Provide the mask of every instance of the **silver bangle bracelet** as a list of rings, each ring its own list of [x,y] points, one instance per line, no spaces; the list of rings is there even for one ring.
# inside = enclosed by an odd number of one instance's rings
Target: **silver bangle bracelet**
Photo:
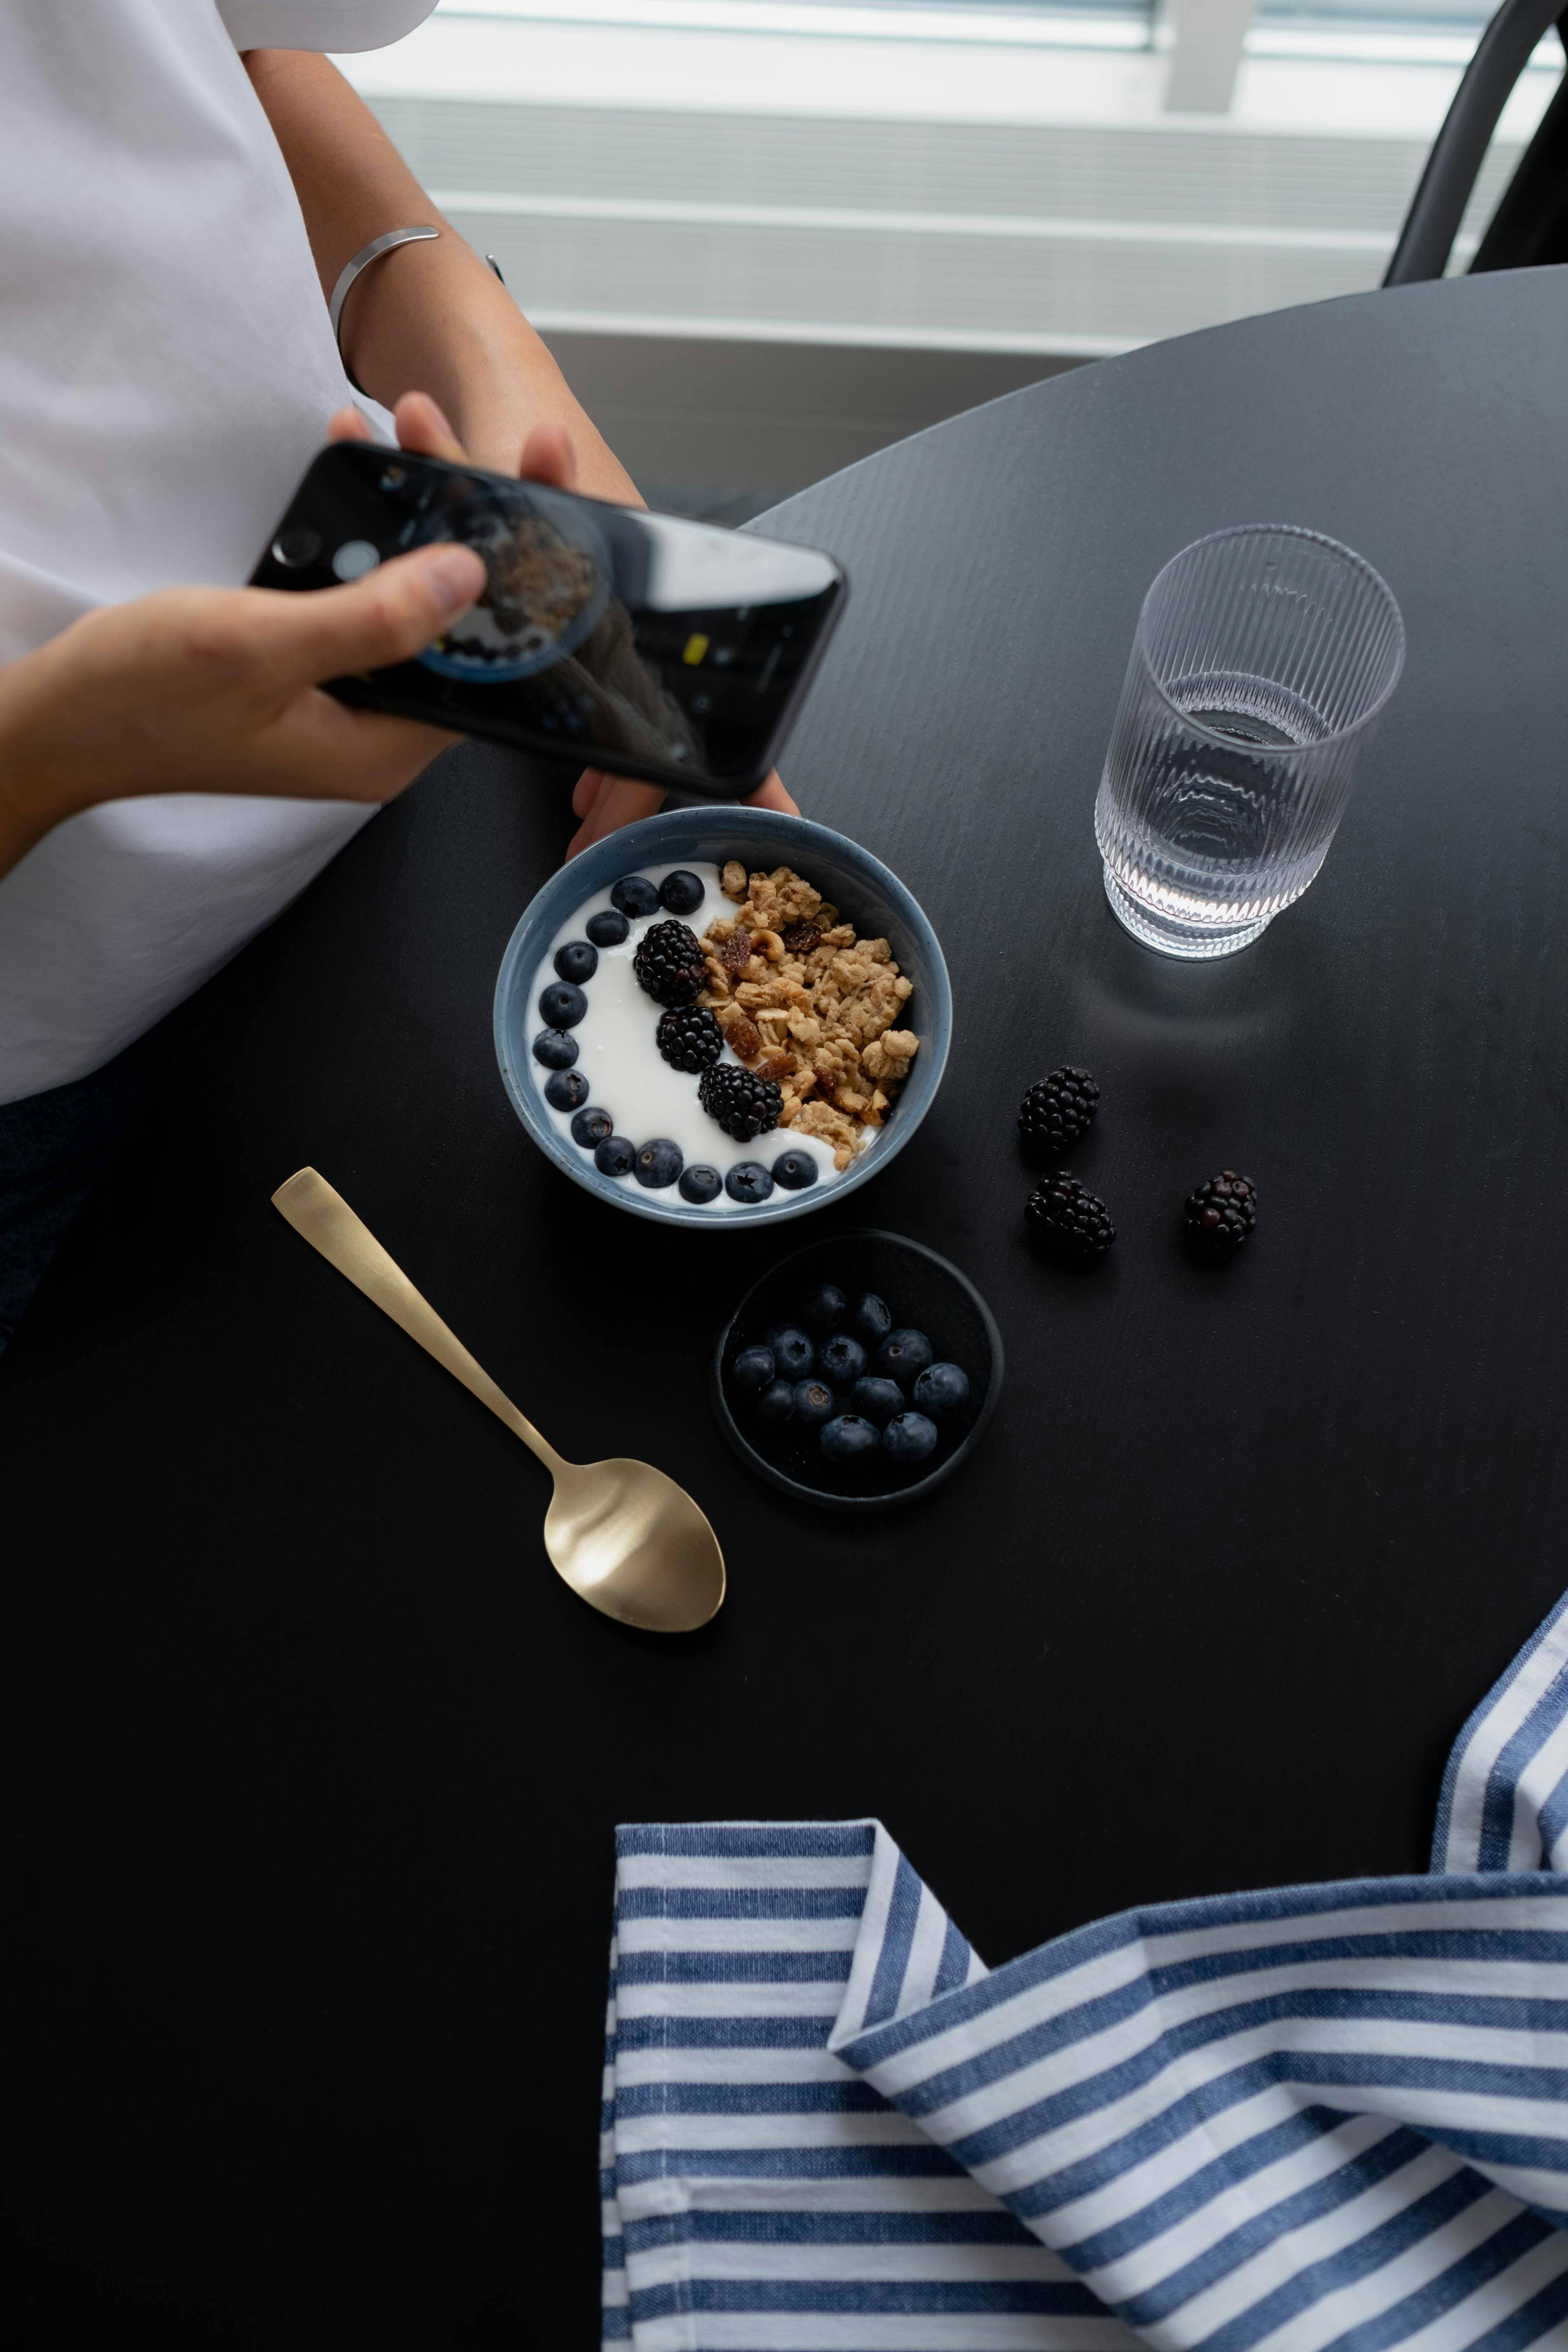
[[[329,304],[330,323],[342,359],[342,355],[341,335],[341,318],[346,297],[361,272],[385,253],[406,243],[437,239],[440,232],[432,226],[421,226],[387,232],[370,242],[346,264],[336,281]],[[344,372],[354,391],[364,392],[344,360]]]

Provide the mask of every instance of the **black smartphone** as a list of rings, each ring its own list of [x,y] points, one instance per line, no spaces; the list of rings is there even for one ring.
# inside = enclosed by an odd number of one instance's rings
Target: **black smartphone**
[[[298,592],[359,577],[396,553],[439,541],[471,544],[486,562],[488,585],[471,612],[415,659],[331,683],[337,697],[546,754],[725,800],[742,796],[764,780],[798,708],[847,593],[844,572],[826,553],[679,518],[657,514],[365,443],[332,444],[313,460],[252,576],[252,585]]]

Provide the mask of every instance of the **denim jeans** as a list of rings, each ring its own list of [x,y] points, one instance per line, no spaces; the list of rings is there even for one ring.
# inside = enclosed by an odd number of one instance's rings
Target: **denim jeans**
[[[121,1137],[153,1092],[189,1013],[189,1005],[177,1008],[109,1063],[86,1077],[0,1107],[0,1351],[4,1348],[64,1234]]]

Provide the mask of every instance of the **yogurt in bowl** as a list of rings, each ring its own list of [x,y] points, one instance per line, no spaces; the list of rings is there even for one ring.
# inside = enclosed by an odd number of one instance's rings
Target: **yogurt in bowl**
[[[934,1096],[947,1052],[952,1010],[944,963],[931,927],[909,892],[868,851],[811,822],[752,807],[667,812],[598,843],[552,877],[519,922],[497,982],[494,1035],[507,1092],[534,1140],[579,1183],[636,1213],[686,1224],[772,1222],[841,1198],[902,1146]]]

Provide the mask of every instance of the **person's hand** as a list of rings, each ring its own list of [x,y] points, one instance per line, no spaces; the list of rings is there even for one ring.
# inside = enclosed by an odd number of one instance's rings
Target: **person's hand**
[[[573,810],[581,822],[566,850],[568,858],[613,832],[657,812],[667,796],[664,788],[588,769],[578,780],[573,793]],[[458,464],[470,462],[437,403],[422,393],[408,393],[399,399],[394,415],[400,446],[405,450]],[[575,478],[575,460],[570,436],[557,424],[534,426],[525,441],[518,465],[519,477],[570,489]],[[751,797],[749,803],[798,814],[799,809],[774,772]],[[368,422],[357,408],[346,407],[333,415],[329,438],[370,440]]]
[[[173,588],[86,614],[40,648],[0,669],[0,872],[61,818],[100,801],[179,790],[369,803],[395,797],[458,737],[408,719],[345,706],[321,690],[321,681],[410,658],[452,625],[484,588],[485,568],[474,551],[446,543],[398,557],[356,583],[302,595],[264,589]]]

